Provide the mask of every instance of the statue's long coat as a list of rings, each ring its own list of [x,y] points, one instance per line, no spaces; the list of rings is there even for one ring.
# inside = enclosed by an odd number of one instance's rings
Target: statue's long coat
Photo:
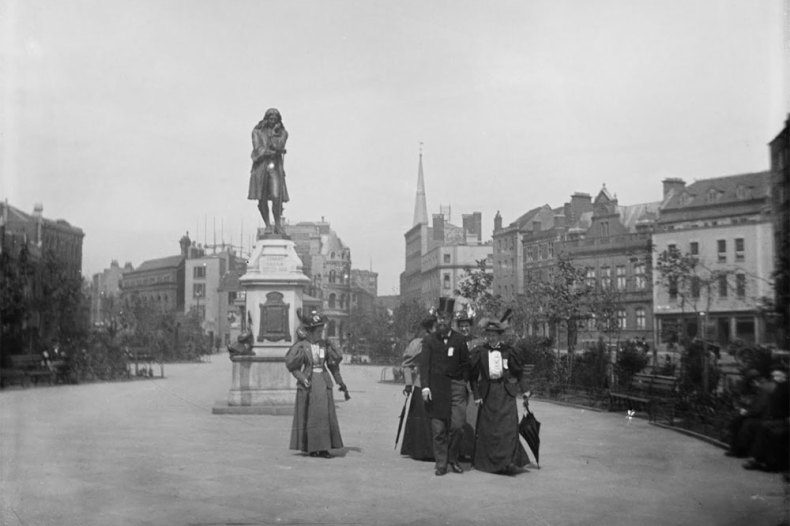
[[[275,132],[271,127],[265,126],[265,121],[261,121],[252,131],[252,142],[253,148],[251,156],[253,162],[249,181],[248,200],[272,200],[275,196],[269,195],[269,177],[277,177],[282,195],[282,203],[289,202],[289,197],[286,184],[283,160],[288,134],[284,127],[280,127],[279,132]]]

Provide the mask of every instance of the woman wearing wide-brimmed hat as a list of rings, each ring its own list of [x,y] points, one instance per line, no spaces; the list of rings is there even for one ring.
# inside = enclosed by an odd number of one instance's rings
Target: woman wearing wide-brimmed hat
[[[529,458],[519,439],[517,402],[519,394],[528,392],[524,381],[521,360],[511,346],[502,341],[502,334],[505,330],[502,324],[495,320],[483,320],[482,326],[487,342],[473,351],[470,358],[472,370],[470,380],[476,404],[479,410],[475,432],[475,445],[472,464],[475,469],[486,472],[513,475],[522,467],[529,463]]]
[[[297,390],[290,445],[290,449],[299,450],[316,457],[331,458],[329,450],[343,447],[332,390],[332,377],[337,383],[341,391],[348,392],[338,368],[342,357],[329,341],[321,339],[322,330],[327,318],[314,310],[305,318],[299,314],[303,324],[297,332],[300,340],[293,344],[286,355],[286,366],[297,380]]]

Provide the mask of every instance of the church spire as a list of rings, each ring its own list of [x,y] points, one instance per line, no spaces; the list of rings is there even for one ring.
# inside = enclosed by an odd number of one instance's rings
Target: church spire
[[[427,205],[425,191],[422,158],[422,141],[420,145],[419,161],[417,190],[415,204],[413,226],[420,224],[428,224]]]

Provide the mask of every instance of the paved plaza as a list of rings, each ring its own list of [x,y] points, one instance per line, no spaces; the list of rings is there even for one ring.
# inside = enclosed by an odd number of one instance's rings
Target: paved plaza
[[[531,407],[542,424],[541,470],[534,467],[514,478],[472,471],[435,478],[432,464],[401,457],[393,448],[398,416],[403,403],[401,386],[379,382],[381,367],[345,366],[343,372],[353,399],[338,402],[338,416],[346,448],[333,459],[308,458],[288,449],[291,416],[213,415],[212,405],[227,398],[232,366],[225,354],[213,356],[210,363],[165,365],[165,379],[0,390],[0,524],[16,526],[63,525],[266,525],[270,524],[451,525],[777,525],[787,518],[786,490],[779,475],[744,471],[740,461],[723,456],[721,448],[619,413],[602,413],[534,401]]]

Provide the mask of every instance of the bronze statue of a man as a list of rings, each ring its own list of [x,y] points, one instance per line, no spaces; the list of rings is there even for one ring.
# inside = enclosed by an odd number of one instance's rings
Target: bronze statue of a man
[[[274,233],[283,234],[281,222],[283,203],[288,202],[289,198],[286,185],[283,156],[286,152],[285,145],[289,135],[283,125],[280,113],[276,108],[270,108],[265,113],[264,118],[252,129],[252,166],[249,183],[248,199],[258,201],[258,209],[267,228],[271,226],[268,201],[272,201],[272,213],[274,221]]]

